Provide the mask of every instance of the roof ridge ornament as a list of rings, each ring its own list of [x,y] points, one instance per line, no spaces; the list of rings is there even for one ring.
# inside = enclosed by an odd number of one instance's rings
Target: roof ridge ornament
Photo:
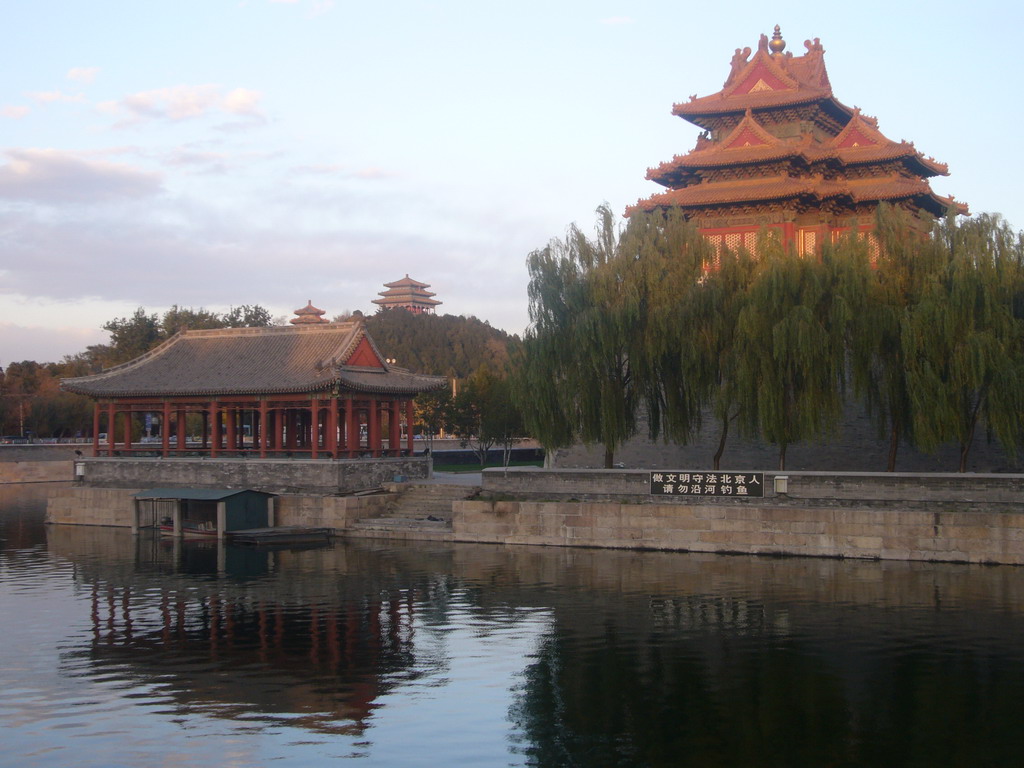
[[[780,56],[786,47],[786,43],[781,34],[780,25],[776,24],[774,30],[771,40],[768,44],[768,48],[770,49],[773,56]]]

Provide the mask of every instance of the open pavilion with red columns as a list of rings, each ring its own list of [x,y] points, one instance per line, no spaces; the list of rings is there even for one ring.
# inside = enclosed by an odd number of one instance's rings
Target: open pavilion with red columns
[[[394,457],[413,454],[413,402],[416,394],[446,387],[446,378],[416,374],[391,364],[379,352],[360,319],[330,324],[309,312],[291,326],[184,331],[139,358],[94,375],[63,380],[62,389],[95,398],[93,455],[219,456],[322,458]]]

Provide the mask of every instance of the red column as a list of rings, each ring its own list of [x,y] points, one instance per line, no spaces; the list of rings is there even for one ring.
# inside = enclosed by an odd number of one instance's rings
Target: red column
[[[376,398],[372,398],[369,402],[368,446],[372,457],[376,458],[381,456],[382,448],[381,425],[381,411],[379,402]]]
[[[187,446],[187,413],[185,408],[179,408],[176,413],[175,426],[175,435],[177,440],[176,447],[178,452],[186,451]]]
[[[795,222],[784,222],[782,226],[783,246],[788,248],[796,243],[797,232]]]
[[[232,451],[237,450],[237,422],[238,412],[236,406],[230,406],[225,410],[226,432],[226,440],[225,445],[226,449]]]
[[[347,399],[346,424],[346,435],[345,442],[349,458],[355,458],[359,448],[359,427],[357,419],[357,412],[355,406],[355,402],[351,397]]]
[[[218,404],[215,400],[209,403],[211,427],[210,457],[216,457],[221,445],[221,416]]]
[[[311,456],[312,460],[318,458],[319,444],[320,399],[315,397],[311,399],[310,413],[311,417],[311,422],[309,426]]]
[[[400,410],[400,404],[398,400],[394,398],[389,405],[389,454],[394,457],[401,456],[401,433]]]
[[[124,412],[124,423],[123,436],[124,450],[127,452],[131,450],[132,446],[131,432],[132,430],[132,412],[129,405]]]
[[[328,415],[328,419],[327,434],[325,444],[325,450],[329,451],[332,458],[338,458],[338,434],[339,418],[338,407],[339,405],[337,397],[331,397]]]
[[[259,423],[258,428],[259,454],[260,458],[265,458],[267,455],[268,440],[269,436],[268,431],[268,414],[267,401],[261,398],[259,408]]]
[[[112,402],[108,404],[107,430],[108,440],[108,456],[113,456],[116,439],[115,433],[116,413],[116,404]]]
[[[414,454],[414,403],[412,399],[406,401],[406,427],[407,431],[406,446],[408,455],[411,456]]]
[[[93,449],[93,458],[99,455],[99,432],[101,405],[98,401],[94,404],[93,425],[93,433],[92,437]]]

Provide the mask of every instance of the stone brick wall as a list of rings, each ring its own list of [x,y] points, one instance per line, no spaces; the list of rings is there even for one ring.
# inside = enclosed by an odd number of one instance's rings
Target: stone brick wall
[[[316,496],[280,496],[275,498],[275,524],[279,526],[328,527],[340,531],[349,527],[354,520],[380,516],[384,511],[389,501],[395,499],[395,494],[381,494],[372,496],[356,497]]]
[[[0,464],[8,462],[39,461],[69,461],[76,458],[75,450],[85,454],[90,453],[92,448],[91,443],[31,443],[27,444],[0,444]]]
[[[455,541],[568,546],[677,550],[701,552],[792,555],[986,563],[1024,564],[1024,513],[1017,511],[947,511],[747,505],[629,504],[598,502],[460,501],[454,503],[453,531]]]
[[[0,484],[71,481],[73,477],[73,462],[66,460],[64,461],[32,461],[0,462]]]
[[[766,473],[764,499],[651,496],[647,470],[546,470],[515,468],[483,472],[483,490],[493,500],[456,502],[453,523],[455,540],[552,545],[892,559],[960,561],[1024,564],[1024,476],[1004,474],[833,473],[819,472]],[[788,487],[785,494],[774,492],[774,478],[785,475]]]
[[[397,478],[419,479],[427,477],[431,460],[423,457],[407,457],[332,461],[326,460],[221,459],[183,458],[87,458],[82,461],[85,471],[84,482],[89,485],[104,487],[203,487],[236,489],[251,489],[282,494],[307,494],[349,492],[380,486]]]
[[[847,502],[866,502],[882,504],[945,504],[959,509],[1024,503],[1024,475],[1014,474],[847,472],[765,472],[764,495],[776,504],[792,504]],[[487,469],[482,473],[483,487],[488,493],[509,495],[525,499],[635,502],[640,503],[669,502],[665,496],[650,496],[649,470],[543,469],[518,467],[507,469]],[[745,504],[751,500],[702,497],[701,502],[708,504]],[[775,477],[786,477],[788,489],[785,495],[776,494],[774,490]],[[686,497],[675,497],[681,503],[689,501]]]
[[[134,508],[133,495],[142,488],[109,488],[71,484],[54,489],[48,496],[46,523],[55,524],[130,527]],[[275,525],[282,526],[326,527],[343,531],[355,519],[379,516],[385,509],[388,502],[394,498],[394,493],[360,497],[347,497],[312,495],[286,495],[274,497]]]
[[[74,485],[54,489],[48,496],[46,523],[103,526],[131,526],[134,507],[133,494],[141,489],[105,488],[96,488]]]

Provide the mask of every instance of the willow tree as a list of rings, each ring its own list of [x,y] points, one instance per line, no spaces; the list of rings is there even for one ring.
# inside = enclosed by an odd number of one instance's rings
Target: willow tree
[[[875,423],[879,438],[888,440],[886,471],[894,471],[901,442],[913,443],[913,407],[908,388],[906,359],[901,337],[906,315],[916,303],[935,272],[934,249],[917,223],[905,212],[883,204],[876,213],[874,235],[877,252],[872,254],[869,237],[850,235],[828,250],[832,263],[845,274],[844,294],[852,309],[846,342],[854,391]]]
[[[988,429],[1011,455],[1016,452],[1024,422],[1021,297],[1024,250],[1020,234],[1015,234],[998,215],[983,215],[959,224],[953,216],[938,225],[926,247],[936,249],[939,265],[904,320],[901,335],[917,445],[927,451],[946,441],[957,441],[959,448],[959,471],[966,471],[969,452],[978,425],[983,419]]]
[[[616,256],[620,232],[610,209],[606,205],[599,207],[595,238],[590,239],[573,224],[563,240],[555,240],[528,256],[530,326],[525,335],[521,355],[516,362],[515,392],[528,428],[548,450],[578,442],[604,445],[606,467],[612,467],[615,450],[637,430],[638,399],[628,350],[632,335],[610,308],[616,301],[616,284],[609,265]]]
[[[831,288],[826,268],[818,260],[805,258],[786,248],[771,233],[760,238],[758,260],[745,305],[740,309],[736,329],[736,388],[741,424],[747,432],[779,446],[779,469],[784,469],[788,445],[825,434],[836,427],[842,410],[844,387],[844,330],[849,317],[845,303]]]
[[[713,469],[719,470],[732,423],[740,417],[742,405],[739,388],[739,375],[742,365],[743,346],[737,332],[740,315],[750,298],[749,293],[754,274],[755,262],[748,250],[741,248],[736,250],[724,249],[718,254],[717,268],[708,272],[702,281],[692,313],[692,337],[701,362],[695,373],[703,388],[709,395],[707,402],[718,426],[719,438],[713,458]]]
[[[603,297],[611,315],[617,319],[620,334],[628,340],[628,354],[636,392],[647,418],[650,439],[661,437],[685,444],[699,429],[702,408],[710,398],[714,384],[706,335],[697,326],[703,318],[700,284],[705,266],[711,255],[710,247],[694,225],[686,221],[681,212],[674,210],[668,212],[636,213],[630,219],[620,241],[617,258],[603,270]]]

